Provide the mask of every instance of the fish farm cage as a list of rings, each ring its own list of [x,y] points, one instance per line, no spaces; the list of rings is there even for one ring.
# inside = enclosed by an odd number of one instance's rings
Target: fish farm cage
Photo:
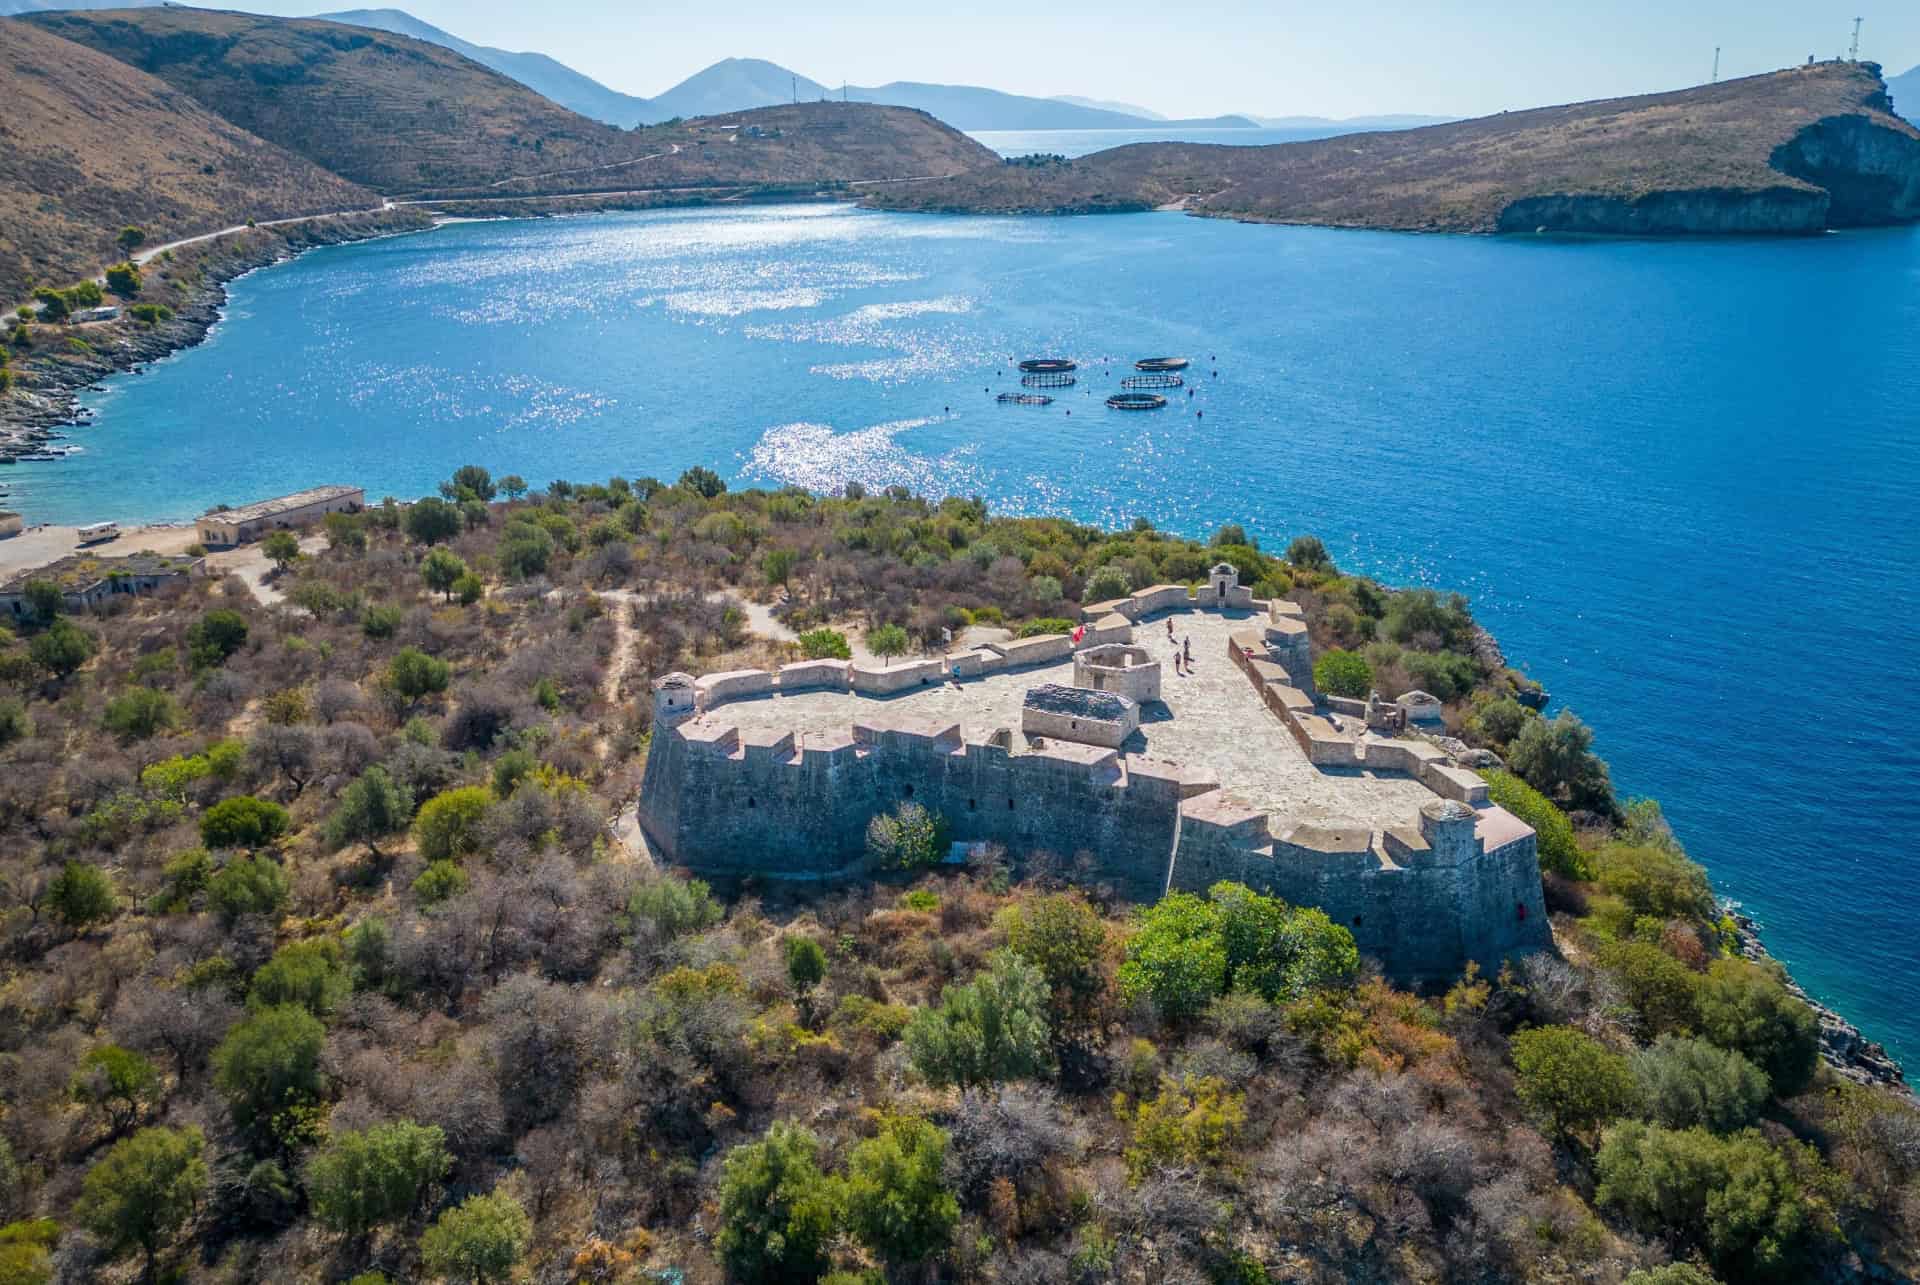
[[[1181,375],[1167,373],[1138,375],[1121,379],[1121,387],[1128,390],[1151,389],[1169,389],[1183,386],[1184,381]]]
[[[1043,406],[1051,404],[1054,399],[1050,396],[1035,394],[1019,394],[1006,392],[998,395],[996,400],[1002,404],[1010,404],[1032,406]]]
[[[1136,370],[1151,373],[1161,373],[1174,372],[1186,369],[1190,364],[1189,359],[1184,357],[1163,356],[1140,359],[1134,363]]]
[[[1059,372],[1036,372],[1022,375],[1020,381],[1022,386],[1032,388],[1064,388],[1074,386],[1078,380],[1074,374]]]
[[[1064,374],[1077,370],[1077,363],[1070,359],[1058,358],[1025,359],[1018,363],[1018,369],[1024,374]]]
[[[1156,393],[1140,392],[1120,392],[1106,398],[1106,405],[1110,408],[1118,410],[1140,411],[1164,408],[1168,403],[1167,398]]]

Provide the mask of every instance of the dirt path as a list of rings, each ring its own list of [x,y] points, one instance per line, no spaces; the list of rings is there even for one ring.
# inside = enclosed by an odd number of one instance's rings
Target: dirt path
[[[517,183],[530,182],[569,175],[600,172],[622,168],[677,154],[682,150],[680,144],[670,144],[669,150],[627,160],[595,166],[559,170],[538,174],[518,176],[494,182],[488,186],[495,189],[510,186]]]

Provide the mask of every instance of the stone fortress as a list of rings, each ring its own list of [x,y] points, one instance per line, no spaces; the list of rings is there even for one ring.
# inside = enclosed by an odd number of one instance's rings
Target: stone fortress
[[[1435,717],[1438,703],[1418,692],[1394,702],[1318,698],[1312,688],[1309,631],[1296,603],[1256,600],[1224,563],[1201,589],[1162,585],[1086,609],[1078,636],[1043,635],[885,667],[830,660],[704,676],[669,674],[654,683],[655,730],[638,805],[638,822],[660,860],[716,880],[836,881],[862,876],[868,821],[910,799],[945,817],[957,842],[1001,844],[1016,860],[1051,853],[1069,875],[1144,902],[1229,879],[1324,912],[1352,930],[1360,949],[1402,985],[1444,984],[1472,960],[1491,970],[1506,958],[1550,946],[1533,830],[1487,799],[1485,782],[1407,724]],[[1190,648],[1190,674],[1160,662]]]

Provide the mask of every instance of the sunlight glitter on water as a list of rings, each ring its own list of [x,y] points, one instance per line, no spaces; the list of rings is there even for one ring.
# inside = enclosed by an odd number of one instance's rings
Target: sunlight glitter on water
[[[965,494],[979,489],[983,473],[974,462],[975,447],[964,447],[933,458],[915,454],[895,440],[899,435],[940,422],[936,417],[893,421],[841,434],[825,424],[799,422],[769,428],[746,455],[742,472],[748,477],[825,492],[837,492],[853,481],[872,490],[900,484],[931,495]]]

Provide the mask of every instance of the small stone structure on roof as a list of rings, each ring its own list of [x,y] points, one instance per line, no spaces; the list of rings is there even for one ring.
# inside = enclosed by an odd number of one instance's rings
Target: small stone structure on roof
[[[1074,654],[1073,686],[1092,690],[1117,693],[1141,704],[1160,701],[1162,692],[1161,664],[1143,648],[1134,645],[1114,643],[1088,647]]]
[[[330,484],[233,508],[211,510],[196,521],[200,543],[209,547],[228,547],[252,541],[273,530],[292,528],[316,520],[331,512],[356,512],[365,506],[364,488]]]
[[[1396,701],[1410,721],[1432,723],[1443,722],[1443,703],[1430,693],[1417,689],[1402,694]]]
[[[1022,731],[1030,737],[1052,738],[1116,749],[1139,728],[1139,707],[1135,701],[1118,693],[1047,683],[1028,689],[1022,704]]]

